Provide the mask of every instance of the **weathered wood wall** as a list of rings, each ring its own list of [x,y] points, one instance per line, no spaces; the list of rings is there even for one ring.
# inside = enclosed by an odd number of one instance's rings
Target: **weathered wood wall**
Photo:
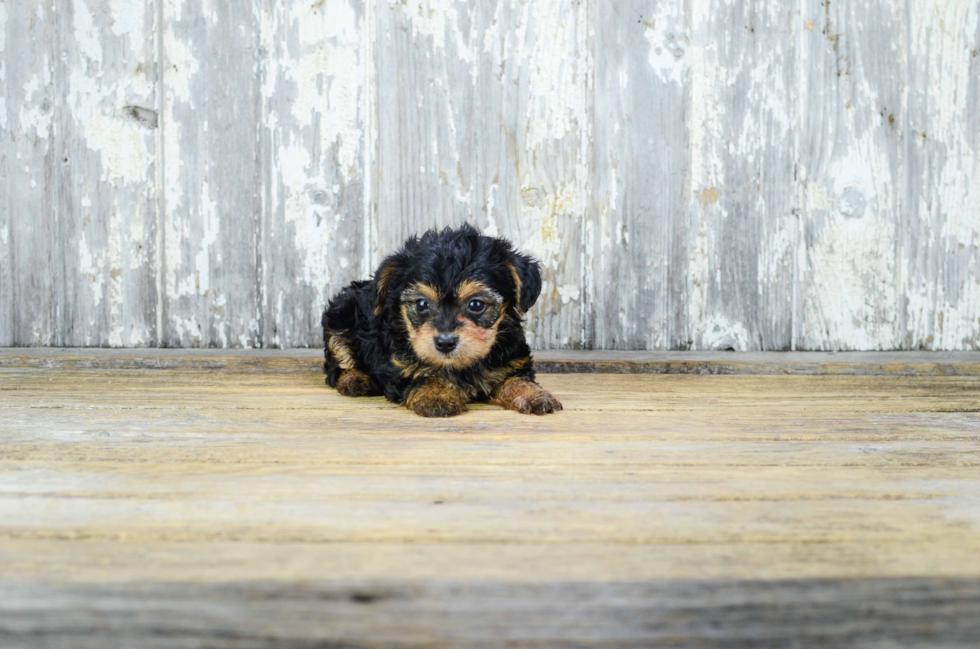
[[[528,326],[537,347],[688,349],[980,349],[980,8],[974,0],[614,0],[428,0],[407,3],[388,0],[0,0],[0,345],[314,346],[320,344],[319,313],[327,297],[346,282],[363,276],[409,233],[466,220],[511,238],[543,260],[547,284]]]

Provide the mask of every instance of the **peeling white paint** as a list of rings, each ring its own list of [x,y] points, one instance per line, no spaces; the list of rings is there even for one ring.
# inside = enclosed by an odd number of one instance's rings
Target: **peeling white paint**
[[[579,285],[569,284],[562,285],[556,288],[561,298],[562,304],[567,304],[571,301],[579,301],[581,292]]]
[[[701,343],[701,348],[707,350],[723,350],[746,351],[750,350],[750,341],[749,334],[744,325],[738,322],[732,322],[721,316],[715,315],[697,325],[697,335]]]
[[[42,85],[39,76],[35,73],[31,79],[24,85],[23,92],[26,101],[19,111],[19,126],[24,132],[41,139],[47,139],[51,133],[53,111],[50,105],[45,106],[43,102],[45,93],[41,92],[40,97],[34,97],[41,91]]]
[[[6,45],[7,12],[5,3],[0,3],[0,54],[5,53]],[[5,78],[0,74],[0,81]]]
[[[452,38],[453,55],[460,60],[469,64],[470,74],[476,77],[475,53],[467,43],[462,30],[455,0],[422,0],[415,4],[399,3],[395,0],[389,0],[389,5],[403,10],[415,33],[424,38],[431,39],[433,51],[444,51],[446,47],[446,35],[450,34]]]
[[[809,283],[804,315],[804,333],[815,338],[825,338],[829,332],[830,341],[847,341],[848,347],[859,349],[887,349],[896,346],[893,329],[898,317],[893,283],[896,271],[893,254],[883,253],[883,243],[896,241],[897,235],[895,214],[898,208],[891,198],[895,179],[891,178],[888,153],[876,146],[873,133],[865,132],[852,141],[850,150],[836,157],[824,173],[831,186],[808,191],[808,228],[817,228],[819,233],[811,236],[812,243],[807,252],[807,271],[815,279]],[[867,203],[858,219],[853,206],[858,195]]]
[[[72,0],[72,14],[74,23],[74,37],[81,54],[89,59],[89,65],[93,64],[97,67],[101,67],[103,54],[100,39],[100,32],[96,25],[91,11],[86,0]]]
[[[648,60],[650,66],[664,82],[681,84],[685,81],[688,66],[685,55],[690,43],[690,37],[687,32],[684,6],[680,3],[665,2],[657,4],[654,15],[640,18],[645,27],[644,34],[650,46]],[[624,82],[621,80],[621,87],[625,88]]]
[[[172,26],[168,26],[164,29],[163,44],[167,67],[166,72],[167,87],[166,92],[172,96],[173,100],[177,100],[194,105],[190,89],[191,82],[200,69],[200,63],[191,50],[184,42],[178,39]]]
[[[194,269],[197,277],[196,288],[196,293],[200,295],[206,295],[210,289],[210,256],[212,252],[212,246],[218,241],[220,225],[217,209],[217,202],[211,197],[210,184],[205,180],[201,188],[200,207],[201,205],[200,217],[203,224],[203,235],[198,245],[198,252],[195,258]]]
[[[297,125],[311,127],[316,116],[321,118],[321,145],[325,151],[337,145],[339,168],[345,181],[349,181],[352,169],[357,166],[361,135],[358,129],[359,69],[358,43],[359,27],[352,7],[344,0],[329,0],[317,11],[330,19],[314,19],[304,13],[294,14],[293,27],[298,35],[298,51],[295,56],[281,60],[273,77],[277,80],[288,79],[296,85],[290,111]],[[279,91],[276,87],[267,87],[266,92]]]
[[[146,3],[142,0],[110,0],[108,4],[111,14],[112,23],[111,27],[114,35],[127,37],[131,52],[141,53],[145,45],[144,28],[144,20]]]
[[[522,24],[525,28],[533,23],[536,35],[530,52],[526,51],[521,41],[517,51],[506,53],[527,61],[528,86],[534,91],[527,104],[527,130],[525,146],[530,150],[543,146],[550,140],[560,140],[585,128],[587,115],[586,85],[584,61],[572,61],[563,56],[562,52],[579,51],[576,46],[580,39],[579,26],[573,21],[569,20],[562,2],[539,2],[525,4]]]

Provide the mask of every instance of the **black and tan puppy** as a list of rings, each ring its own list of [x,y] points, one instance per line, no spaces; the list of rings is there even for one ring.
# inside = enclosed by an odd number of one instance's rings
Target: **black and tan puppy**
[[[507,240],[483,236],[469,225],[453,230],[429,231],[420,238],[410,238],[401,250],[385,259],[372,280],[352,283],[331,300],[323,315],[327,384],[348,396],[384,395],[389,401],[404,404],[421,416],[444,417],[462,413],[469,402],[486,401],[524,413],[543,414],[562,409],[561,404],[534,381],[533,361],[522,328],[522,316],[535,303],[542,286],[538,263],[515,250]]]

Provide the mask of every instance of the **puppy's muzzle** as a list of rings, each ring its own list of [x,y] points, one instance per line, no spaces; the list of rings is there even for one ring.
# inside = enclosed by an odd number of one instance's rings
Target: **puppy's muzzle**
[[[449,354],[458,346],[458,336],[451,334],[437,334],[434,338],[434,343],[437,350],[444,354]]]

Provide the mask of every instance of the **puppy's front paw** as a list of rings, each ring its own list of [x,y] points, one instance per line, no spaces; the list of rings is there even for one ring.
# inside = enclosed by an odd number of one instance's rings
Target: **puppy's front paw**
[[[416,414],[426,417],[449,417],[458,415],[466,410],[466,406],[461,400],[433,398],[421,398],[412,402],[411,407]]]
[[[466,403],[459,391],[447,382],[440,379],[431,379],[413,389],[405,405],[421,416],[428,417],[449,417],[458,415],[466,410]]]
[[[563,409],[562,405],[558,400],[545,390],[539,388],[540,391],[516,402],[514,409],[520,413],[540,415],[549,414]]]
[[[525,414],[543,415],[562,410],[562,405],[558,400],[536,383],[525,378],[515,378],[507,381],[499,388],[493,402],[506,408]]]
[[[364,373],[355,369],[350,369],[344,371],[338,379],[336,388],[339,393],[343,395],[352,397],[369,396],[376,393],[375,387],[371,379]]]

